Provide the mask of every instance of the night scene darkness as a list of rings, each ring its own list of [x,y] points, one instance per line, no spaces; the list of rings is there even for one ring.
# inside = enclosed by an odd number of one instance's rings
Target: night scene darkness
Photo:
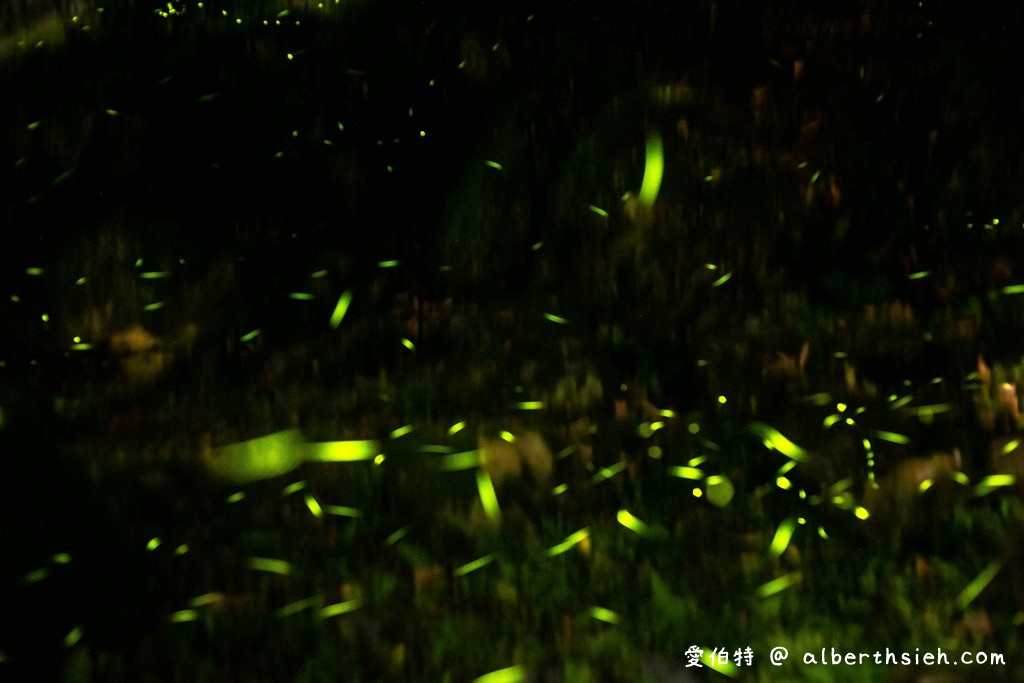
[[[39,682],[609,682],[816,681],[920,683],[1024,681],[1024,205],[1024,4],[925,0],[652,0],[472,2],[361,0],[3,0],[0,19],[0,680]]]

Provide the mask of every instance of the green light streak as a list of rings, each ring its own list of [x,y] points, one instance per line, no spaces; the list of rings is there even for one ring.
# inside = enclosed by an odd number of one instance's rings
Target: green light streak
[[[492,553],[461,566],[453,570],[453,576],[457,577],[461,577],[484,567],[491,563],[495,559],[496,555]]]
[[[799,523],[797,519],[792,517],[784,520],[778,527],[770,544],[769,549],[770,554],[775,557],[779,557],[786,550]]]
[[[478,450],[471,450],[442,456],[440,464],[441,469],[447,471],[461,471],[475,468],[480,465],[480,454]]]
[[[328,506],[327,511],[329,514],[352,518],[358,518],[362,516],[362,512],[356,508],[344,506]]]
[[[734,273],[730,272],[722,276],[712,283],[712,287],[718,287],[724,284],[730,280],[733,274]]]
[[[589,528],[584,528],[566,537],[563,541],[548,549],[546,553],[548,557],[554,557],[566,552],[575,546],[589,538]]]
[[[329,326],[333,329],[337,329],[346,315],[354,292],[350,289],[342,293],[329,320]]]
[[[609,609],[596,606],[592,606],[589,611],[590,616],[595,619],[607,623],[615,625],[621,621],[621,616],[617,613]]]
[[[363,602],[361,599],[354,599],[349,601],[334,604],[326,606],[320,610],[320,617],[324,619],[342,615],[353,611],[361,607]]]
[[[543,315],[544,319],[557,324],[565,325],[569,324],[569,320],[551,313],[544,313]]]
[[[660,134],[655,133],[648,136],[646,144],[646,162],[644,174],[638,200],[642,206],[649,207],[653,205],[659,193],[664,173],[664,154],[662,140]]]
[[[675,466],[671,466],[667,468],[667,475],[675,477],[690,480],[699,480],[703,479],[704,474],[700,469],[695,467]]]
[[[256,557],[252,557],[249,561],[250,568],[259,571],[285,576],[291,575],[291,564],[284,560],[270,558]]]
[[[761,598],[767,598],[777,594],[797,584],[801,581],[801,576],[799,572],[793,572],[770,581],[758,587],[754,593]]]
[[[287,617],[316,606],[321,601],[321,597],[318,595],[293,602],[284,606],[274,612],[274,617],[281,618]]]
[[[409,532],[410,528],[407,526],[399,529],[394,532],[385,539],[385,545],[389,546],[393,545],[403,538]]]
[[[305,480],[300,480],[289,485],[284,488],[281,493],[281,497],[286,497],[307,487],[309,483]]]
[[[625,470],[626,465],[623,461],[604,468],[591,477],[591,483],[596,484],[602,482],[615,476]]]
[[[195,610],[180,610],[172,613],[169,617],[169,621],[172,623],[183,623],[197,621],[199,618],[199,612]]]
[[[323,515],[323,511],[317,500],[310,494],[307,494],[304,499],[308,509],[317,518],[321,518]]]
[[[757,436],[762,439],[766,447],[773,449],[792,459],[799,462],[805,461],[808,457],[807,451],[795,444],[773,427],[762,423],[755,423],[750,426],[750,431]]]
[[[874,436],[879,439],[885,441],[896,444],[903,445],[909,444],[911,440],[907,436],[896,433],[885,431],[875,431]]]
[[[308,456],[310,461],[325,462],[356,462],[373,460],[376,455],[380,450],[380,444],[375,440],[354,440],[348,441],[319,442],[308,444]]]
[[[485,513],[492,522],[499,522],[501,517],[501,512],[493,482],[485,470],[481,469],[477,471],[476,479],[479,496]]]
[[[999,572],[1002,566],[1002,561],[996,560],[987,565],[964,589],[956,599],[956,604],[958,609],[962,610],[972,603],[996,576]]]

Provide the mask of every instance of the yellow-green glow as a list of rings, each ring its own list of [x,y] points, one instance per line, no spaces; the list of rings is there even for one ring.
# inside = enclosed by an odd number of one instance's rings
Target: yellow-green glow
[[[312,514],[317,518],[321,518],[323,515],[323,511],[317,500],[312,495],[308,494],[305,497],[305,503]]]
[[[770,554],[776,557],[780,556],[789,545],[794,532],[800,522],[795,518],[787,518],[778,527],[770,544],[769,549]]]
[[[161,539],[158,537],[154,537],[148,541],[147,546],[146,545],[147,550],[152,551],[156,550],[161,544]]]
[[[26,274],[30,276],[40,276],[45,274],[45,270],[40,267],[29,267],[25,269]]]
[[[307,453],[307,447],[298,430],[291,429],[217,448],[208,460],[208,468],[215,477],[237,483],[247,483],[275,477],[287,473],[303,462]]]
[[[300,480],[287,486],[282,490],[281,495],[282,497],[286,497],[307,487],[308,483],[306,480]]]
[[[389,438],[394,440],[400,438],[409,434],[414,431],[415,427],[411,424],[393,430],[389,435]]]
[[[189,601],[189,606],[193,608],[198,608],[219,603],[224,599],[224,595],[219,592],[211,592],[195,597]]]
[[[308,444],[309,460],[324,462],[356,462],[373,460],[380,449],[380,444],[375,440],[352,440],[348,441],[320,442]]]
[[[239,502],[244,499],[246,495],[245,492],[240,491],[235,493],[228,496],[226,502],[230,504],[234,503]]]
[[[609,218],[609,213],[603,209],[600,208],[594,205],[588,205],[589,210],[603,218]]]
[[[476,480],[477,486],[482,506],[486,515],[492,522],[496,522],[500,521],[501,514],[493,482],[487,472],[482,469],[477,471]]]
[[[626,464],[621,461],[610,466],[604,468],[592,476],[591,481],[592,483],[596,484],[611,478],[625,470]]]
[[[404,536],[408,534],[410,528],[407,526],[399,529],[394,532],[385,539],[385,545],[389,546],[393,545],[403,538]]]
[[[484,162],[488,166],[499,171],[503,171],[503,167],[499,162],[488,160]]]
[[[453,571],[453,576],[458,577],[464,576],[485,566],[491,563],[496,557],[494,553],[492,553],[478,559],[456,568]]]
[[[564,483],[559,485],[558,485],[552,489],[552,495],[556,496],[560,495],[564,493],[568,490],[568,485]]]
[[[667,474],[670,476],[691,480],[700,480],[703,478],[704,474],[699,468],[682,466],[671,466],[667,468]]]
[[[1017,449],[1021,442],[1021,439],[1013,439],[1009,441],[1002,447],[1001,452],[1005,455]]]
[[[865,508],[861,506],[856,506],[853,511],[854,512],[854,516],[861,520],[867,520],[870,516],[870,512]]]
[[[904,435],[892,432],[884,431],[875,431],[874,436],[881,440],[896,444],[905,445],[910,443],[910,438]]]
[[[249,561],[249,566],[254,570],[286,576],[291,573],[291,566],[287,561],[278,559],[259,557],[252,557]]]
[[[333,329],[337,329],[346,315],[353,297],[353,291],[350,289],[342,293],[329,320],[329,326]]]
[[[569,320],[551,313],[544,313],[543,315],[544,319],[554,323],[564,325],[569,324]]]
[[[400,260],[385,260],[377,263],[378,268],[383,269],[393,268],[400,265]]]
[[[334,604],[326,606],[320,610],[320,617],[325,619],[345,614],[354,611],[362,606],[362,600],[358,599],[354,599],[349,601]]]
[[[506,430],[499,431],[499,438],[509,443],[514,443],[516,439],[515,438],[514,434]]]
[[[913,280],[922,279],[930,275],[930,271],[920,271],[911,274],[907,276],[907,280]]]
[[[415,345],[412,341],[406,338],[402,338],[401,342],[404,347],[411,351],[416,351]]]
[[[770,581],[758,587],[755,592],[758,597],[765,598],[775,595],[799,583],[801,579],[800,572],[793,572]]]
[[[526,675],[524,669],[519,665],[510,667],[490,672],[473,680],[473,683],[521,683],[526,680]]]
[[[354,518],[358,518],[362,516],[362,514],[360,510],[356,508],[345,506],[327,506],[327,512],[333,515]]]
[[[734,487],[729,479],[723,475],[716,475],[707,478],[705,484],[707,488],[707,500],[717,507],[724,507],[730,503],[735,493]]]
[[[617,613],[609,609],[602,607],[594,606],[589,609],[590,617],[613,625],[618,624],[621,620],[621,616]]]
[[[713,282],[712,285],[714,287],[718,287],[724,284],[730,280],[733,274],[731,271],[730,271]]]
[[[72,559],[70,554],[66,553],[58,553],[52,556],[51,561],[55,564],[66,564],[70,563]]]
[[[731,661],[726,661],[725,658],[715,654],[714,648],[702,648],[701,662],[707,667],[714,670],[718,673],[731,678],[736,678],[740,674],[739,665]]]
[[[1024,284],[1020,284],[1016,285],[1012,285],[1002,288],[1002,293],[1007,294],[1019,294],[1024,293]]]
[[[522,402],[518,402],[514,404],[514,408],[521,410],[527,410],[531,411],[544,409],[544,401],[524,401]]]
[[[616,518],[619,523],[626,528],[642,536],[649,537],[653,535],[651,527],[646,523],[641,520],[625,509],[620,509],[617,514]]]
[[[50,570],[45,567],[29,572],[22,577],[21,581],[25,584],[33,584],[38,583],[44,580],[49,576]]]
[[[140,272],[139,275],[140,279],[148,280],[165,279],[170,277],[170,273],[166,271],[146,271],[144,272]]]
[[[755,423],[750,426],[750,431],[763,440],[764,444],[768,447],[781,453],[787,457],[799,462],[807,459],[808,455],[807,451],[795,444],[773,427],[762,423]]]
[[[472,450],[463,452],[442,456],[440,463],[441,469],[448,471],[458,471],[472,469],[480,465],[480,454],[478,450]]]
[[[664,151],[661,136],[657,133],[653,133],[647,137],[646,146],[646,163],[641,187],[638,197],[638,201],[642,206],[649,207],[655,203],[660,190],[664,173]]]
[[[260,334],[260,330],[261,329],[257,328],[244,335],[240,338],[240,342],[246,343],[256,338]]]
[[[172,623],[182,623],[195,621],[199,619],[199,612],[195,610],[183,610],[174,612],[170,615],[169,620]]]
[[[973,488],[972,492],[975,497],[980,497],[1000,488],[1010,487],[1016,484],[1016,476],[1009,474],[994,475],[986,476]]]
[[[566,537],[563,541],[548,549],[546,553],[549,557],[553,557],[565,553],[573,547],[581,543],[589,538],[589,528],[584,528]]]
[[[994,560],[988,565],[966,586],[956,599],[956,604],[958,609],[963,610],[973,602],[995,577],[999,572],[1002,566],[1002,562],[998,560]]]
[[[466,427],[466,421],[461,421],[454,424],[447,430],[447,435],[452,436],[460,431]]]
[[[301,301],[310,301],[315,299],[314,295],[310,293],[298,292],[293,292],[288,295],[290,299]]]
[[[273,613],[275,617],[282,618],[296,614],[311,607],[315,607],[321,600],[320,596],[312,596],[307,598],[293,602],[282,607]]]

